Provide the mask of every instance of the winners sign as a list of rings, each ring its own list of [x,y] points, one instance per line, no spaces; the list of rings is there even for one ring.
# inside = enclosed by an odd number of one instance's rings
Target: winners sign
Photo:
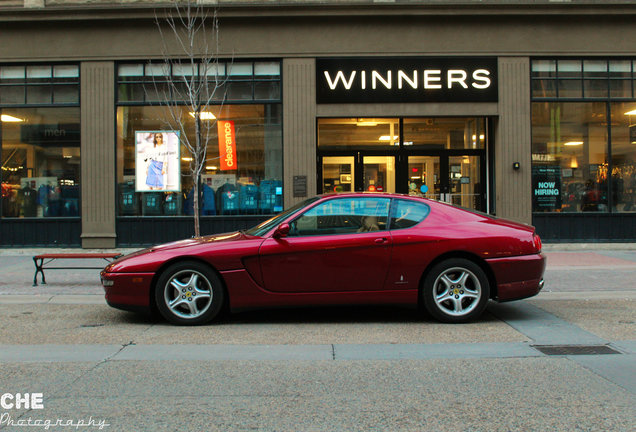
[[[498,102],[497,59],[493,57],[441,57],[437,58],[425,57],[397,57],[379,58],[320,58],[316,60],[317,103],[395,103],[424,102]]]

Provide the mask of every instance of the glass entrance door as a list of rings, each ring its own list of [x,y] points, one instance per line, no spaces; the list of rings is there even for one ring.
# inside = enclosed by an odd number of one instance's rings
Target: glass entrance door
[[[439,156],[409,156],[408,161],[408,187],[410,195],[414,195],[423,196],[430,199],[441,200],[442,191],[441,186],[441,177],[440,173],[441,167]]]
[[[355,192],[370,191],[396,193],[396,166],[394,156],[364,156],[358,153],[354,156],[322,156],[322,193]]]
[[[396,193],[395,183],[396,178],[395,171],[395,156],[363,156],[363,191]]]
[[[347,192],[354,192],[355,172],[355,156],[326,156],[322,158],[322,193]]]
[[[488,212],[488,194],[487,151],[488,136],[487,119],[482,117],[398,118],[322,118],[318,119],[318,193],[377,191],[405,193],[448,202],[471,209]]]
[[[483,211],[482,204],[482,190],[480,156],[465,155],[461,156],[449,156],[449,170],[448,174],[449,188],[445,201],[464,207],[476,210]]]
[[[475,210],[485,211],[485,195],[482,189],[483,182],[482,175],[482,155],[449,155],[443,154],[430,156],[418,155],[408,157],[408,184],[409,194],[422,196]]]

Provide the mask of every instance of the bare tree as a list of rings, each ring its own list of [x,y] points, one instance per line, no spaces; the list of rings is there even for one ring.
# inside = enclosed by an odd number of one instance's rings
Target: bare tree
[[[162,41],[162,60],[158,62],[151,62],[151,67],[162,69],[159,74],[152,73],[152,80],[156,94],[160,95],[160,105],[166,107],[164,121],[168,128],[180,131],[180,140],[191,156],[189,171],[193,184],[194,236],[200,236],[200,177],[208,159],[207,155],[208,143],[216,137],[217,117],[223,107],[226,78],[223,69],[226,65],[219,63],[219,22],[216,9],[211,9],[200,4],[195,0],[172,0],[172,7],[166,10],[161,18],[155,13],[155,22]],[[188,126],[194,119],[194,134],[188,134]],[[161,82],[158,75],[165,81]]]

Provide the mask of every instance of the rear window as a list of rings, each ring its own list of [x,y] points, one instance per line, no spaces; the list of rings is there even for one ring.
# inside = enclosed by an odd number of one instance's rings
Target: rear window
[[[427,217],[430,212],[429,206],[424,203],[406,200],[395,200],[391,218],[391,229],[402,229],[411,227],[416,225],[423,221]]]

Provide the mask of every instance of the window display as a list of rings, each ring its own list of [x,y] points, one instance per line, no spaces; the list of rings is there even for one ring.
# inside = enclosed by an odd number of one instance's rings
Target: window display
[[[80,206],[80,109],[76,107],[43,107],[41,108],[4,108],[0,110],[1,118],[0,124],[2,141],[2,218],[68,217],[78,217]]]
[[[634,82],[636,75],[636,59],[534,59],[532,63],[532,180],[533,212],[580,212],[615,213],[635,211],[636,109]]]
[[[532,132],[533,187],[532,192],[534,212],[608,212],[608,141],[606,115],[606,104],[601,102],[589,103],[563,103],[533,103]]]
[[[208,127],[203,127],[207,144],[206,160],[200,178],[200,211],[203,216],[254,214],[270,214],[282,211],[282,112],[280,104],[218,105],[209,112],[198,115],[202,122],[211,122]],[[195,116],[185,113],[186,122],[181,132],[173,131],[166,127],[167,108],[155,106],[119,106],[117,114],[117,171],[119,216],[167,216],[192,215],[194,210],[193,157],[182,143],[184,131],[195,142]]]
[[[533,186],[533,212],[635,212],[634,201],[636,146],[636,137],[632,123],[636,123],[636,103],[573,102],[533,103],[532,154],[533,166],[532,170]],[[607,111],[611,113],[611,126],[608,130]]]

